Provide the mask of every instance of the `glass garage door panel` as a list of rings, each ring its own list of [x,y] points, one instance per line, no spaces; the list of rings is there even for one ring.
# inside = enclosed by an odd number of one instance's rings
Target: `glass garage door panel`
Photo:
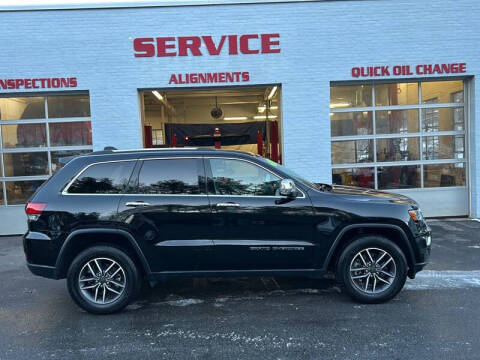
[[[464,82],[460,80],[444,81],[409,82],[331,86],[330,103],[330,110],[332,166],[332,183],[337,184],[377,189],[403,194],[412,198],[420,204],[426,216],[453,216],[468,215],[468,181],[467,126]]]
[[[53,95],[49,94],[19,97],[11,96],[0,96],[0,212],[4,207],[6,212],[13,211],[13,206],[23,205],[41,184],[66,163],[61,159],[93,151],[92,142],[90,112],[90,100],[88,94],[64,92],[60,95]],[[2,226],[0,221],[0,234],[7,232]],[[25,224],[23,214],[17,220]]]

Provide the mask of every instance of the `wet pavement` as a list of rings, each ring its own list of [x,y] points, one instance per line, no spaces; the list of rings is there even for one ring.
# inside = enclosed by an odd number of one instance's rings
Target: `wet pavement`
[[[330,280],[313,280],[298,278],[184,279],[171,280],[143,292],[139,299],[122,313],[108,316],[93,316],[81,310],[69,299],[64,280],[56,281],[33,276],[26,270],[20,237],[0,238],[0,359],[258,359],[480,359],[480,353],[480,222],[469,220],[442,221],[430,221],[434,236],[431,265],[414,280],[408,280],[405,289],[389,303],[378,305],[361,305],[353,302]]]

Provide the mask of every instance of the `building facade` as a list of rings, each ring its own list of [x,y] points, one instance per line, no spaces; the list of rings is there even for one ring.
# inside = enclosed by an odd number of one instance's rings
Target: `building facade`
[[[480,134],[475,122],[480,115],[477,80],[480,70],[480,32],[475,22],[480,16],[480,5],[474,0],[424,2],[374,0],[370,1],[175,1],[155,5],[146,3],[67,7],[0,8],[2,47],[0,66],[0,234],[22,233],[25,229],[24,204],[35,189],[62,165],[60,158],[112,146],[119,149],[170,146],[218,146],[254,151],[280,162],[313,181],[357,186],[403,193],[417,200],[427,216],[479,216],[479,166]]]

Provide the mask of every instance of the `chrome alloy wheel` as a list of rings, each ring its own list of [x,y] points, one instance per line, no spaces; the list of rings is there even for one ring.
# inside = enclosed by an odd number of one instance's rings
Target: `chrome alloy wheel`
[[[394,259],[387,251],[376,248],[367,248],[358,252],[353,258],[350,265],[350,277],[355,287],[362,292],[369,294],[376,294],[387,290],[392,284],[396,276],[396,265]]]
[[[93,303],[102,305],[111,303],[115,301],[123,294],[126,284],[126,278],[124,270],[116,261],[108,258],[94,258],[86,263],[79,272],[78,280],[80,292],[85,299]]]

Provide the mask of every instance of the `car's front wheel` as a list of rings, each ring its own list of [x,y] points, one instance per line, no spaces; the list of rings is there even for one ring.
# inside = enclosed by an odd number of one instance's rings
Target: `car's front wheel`
[[[115,247],[107,246],[95,246],[87,249],[82,252],[75,258],[70,267],[67,276],[67,284],[70,295],[77,304],[86,311],[97,314],[107,314],[119,311],[129,304],[137,294],[141,281],[138,269],[130,257],[123,251]]]
[[[381,303],[389,300],[398,294],[404,286],[407,275],[407,264],[405,256],[400,248],[394,243],[385,237],[374,235],[369,235],[357,239],[347,246],[343,251],[340,256],[337,267],[337,278],[341,283],[348,294],[356,300],[365,303]]]

